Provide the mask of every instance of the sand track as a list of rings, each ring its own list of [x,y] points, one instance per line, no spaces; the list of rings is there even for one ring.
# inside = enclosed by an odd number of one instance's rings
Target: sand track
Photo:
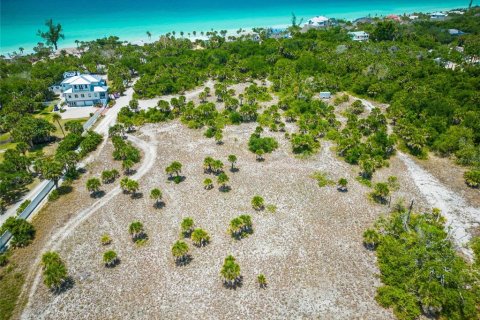
[[[22,314],[22,319],[28,319],[35,318],[29,309],[32,300],[33,301],[36,290],[41,280],[42,275],[40,264],[42,254],[47,251],[56,250],[60,247],[64,240],[68,238],[76,228],[113,198],[121,192],[120,187],[116,187],[83,211],[81,211],[62,228],[58,230],[50,240],[46,244],[43,250],[38,256],[34,263],[25,283],[30,283],[29,279],[34,278],[32,285],[30,288],[28,296],[28,302]],[[144,154],[144,158],[141,165],[132,178],[137,180],[141,178],[150,170],[154,163],[157,143],[154,138],[148,143],[145,141],[134,136],[129,136],[129,140],[143,150]]]
[[[418,165],[408,156],[402,152],[398,152],[398,157],[404,162],[407,167],[412,179],[415,183],[430,205],[433,207],[439,208],[447,220],[447,227],[450,228],[449,232],[458,247],[469,259],[473,259],[473,252],[468,247],[468,243],[471,238],[471,228],[480,227],[480,209],[468,205],[464,198],[448,188],[439,181],[432,175]]]

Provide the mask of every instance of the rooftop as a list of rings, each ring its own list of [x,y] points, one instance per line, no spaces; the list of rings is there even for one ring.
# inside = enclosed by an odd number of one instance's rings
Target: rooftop
[[[312,24],[321,23],[329,21],[329,18],[328,18],[324,16],[318,16],[314,17],[308,20],[308,24]]]
[[[83,74],[81,75],[74,76],[66,79],[61,82],[63,84],[77,85],[84,84],[90,84],[93,82],[97,82],[100,80],[96,77],[88,74]]]

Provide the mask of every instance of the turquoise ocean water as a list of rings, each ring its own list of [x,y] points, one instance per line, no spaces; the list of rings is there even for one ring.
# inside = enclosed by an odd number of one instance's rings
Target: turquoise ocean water
[[[437,10],[468,7],[468,0],[404,0],[390,1],[368,0],[338,0],[334,1],[320,0],[249,0],[231,1],[209,0],[205,1],[193,0],[76,0],[72,1],[56,0],[0,0],[1,19],[0,42],[0,52],[4,54],[22,47],[29,52],[41,39],[36,35],[37,29],[42,28],[45,20],[51,18],[63,25],[65,39],[59,43],[59,47],[75,47],[75,40],[90,40],[111,35],[119,36],[123,40],[136,41],[147,40],[146,30],[152,32],[152,39],[156,39],[161,34],[175,30],[178,36],[180,30],[184,32],[218,30],[224,29],[233,30],[240,28],[279,26],[290,24],[291,12],[295,12],[297,17],[307,19],[318,14],[330,17],[352,19],[368,15],[385,15],[393,13],[400,14],[418,11],[430,12]]]

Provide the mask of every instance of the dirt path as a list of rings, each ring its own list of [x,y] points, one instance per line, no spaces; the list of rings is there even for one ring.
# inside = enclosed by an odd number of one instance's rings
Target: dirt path
[[[28,285],[34,279],[32,284],[28,293],[28,301],[21,317],[23,319],[29,318],[27,319],[35,318],[30,313],[30,305],[36,291],[41,280],[41,270],[40,266],[41,256],[44,252],[51,250],[58,250],[63,241],[70,236],[75,229],[89,217],[96,212],[107,203],[115,196],[121,192],[120,187],[116,187],[89,207],[79,213],[62,228],[58,230],[55,234],[46,244],[32,265],[33,266],[26,279],[25,284]],[[153,136],[150,136],[151,141],[147,142],[134,136],[130,136],[129,140],[142,149],[145,155],[142,164],[132,178],[137,180],[142,177],[151,169],[155,162],[155,158],[157,150],[157,142]],[[27,294],[28,287],[25,287],[23,294]]]
[[[471,230],[476,227],[480,227],[480,209],[468,205],[464,198],[448,188],[444,185],[428,172],[423,169],[405,154],[398,151],[398,156],[406,165],[414,182],[430,204],[433,207],[439,208],[447,220],[447,225],[450,229],[450,234],[456,244],[459,248],[469,259],[473,259],[473,254],[467,245],[471,238]]]

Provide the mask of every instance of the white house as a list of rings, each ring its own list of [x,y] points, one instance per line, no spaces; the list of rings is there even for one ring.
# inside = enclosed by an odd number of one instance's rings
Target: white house
[[[331,97],[331,92],[326,92],[326,91],[324,92],[320,92],[320,95],[319,95],[321,99],[330,99]]]
[[[322,16],[317,16],[308,20],[305,26],[308,26],[316,28],[328,27],[330,24],[330,19],[326,17]]]
[[[61,83],[62,94],[68,105],[72,107],[81,106],[105,105],[108,101],[108,87],[105,82],[106,81],[97,76],[86,74],[82,74],[66,78]]]
[[[348,32],[348,35],[353,39],[351,40],[358,41],[367,41],[369,38],[369,34],[363,31],[356,31],[352,32]]]
[[[433,20],[441,21],[445,20],[445,19],[447,16],[447,14],[440,12],[435,12],[430,14],[430,19]]]

